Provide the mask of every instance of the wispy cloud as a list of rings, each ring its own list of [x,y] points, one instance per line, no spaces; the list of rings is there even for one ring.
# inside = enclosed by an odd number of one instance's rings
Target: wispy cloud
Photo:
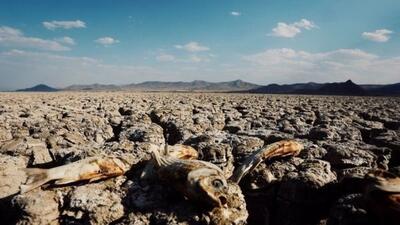
[[[44,27],[50,30],[61,29],[67,29],[82,28],[86,28],[86,23],[80,20],[70,21],[57,21],[53,20],[55,21],[45,21],[42,23]]]
[[[175,48],[184,50],[190,52],[196,52],[209,51],[210,49],[209,47],[200,45],[198,42],[192,41],[184,45],[175,45]]]
[[[336,81],[342,81],[350,78],[361,83],[385,83],[398,82],[398,75],[397,71],[400,71],[400,57],[386,58],[382,58],[377,55],[373,54],[357,49],[340,49],[326,52],[312,53],[304,51],[298,51],[291,49],[284,48],[282,49],[271,49],[251,55],[245,56],[244,60],[252,64],[252,71],[247,73],[265,77],[263,79],[269,80],[286,79],[279,82],[291,83],[303,81],[313,81],[317,82]]]
[[[108,63],[91,57],[65,56],[47,52],[34,52],[22,50],[9,50],[11,51],[0,52],[0,73],[2,77],[0,88],[7,89],[14,89],[32,86],[39,83],[43,83],[58,87],[63,87],[74,84],[89,84],[93,83],[114,84],[126,84],[134,82],[140,82],[152,80],[167,81],[189,81],[200,78],[211,81],[237,79],[238,77],[230,71],[218,71],[213,68],[202,66],[201,62],[207,61],[206,56],[189,57],[180,59],[175,59],[173,63],[156,63],[155,65],[115,64]]]
[[[60,43],[62,43],[70,45],[75,45],[76,43],[74,39],[70,37],[66,36],[61,38],[56,38],[55,40]]]
[[[101,44],[105,46],[113,45],[114,44],[119,43],[119,40],[115,39],[111,37],[102,37],[95,40],[95,42],[99,44]]]
[[[272,29],[272,33],[268,34],[270,36],[282,37],[287,38],[292,38],[296,36],[298,34],[302,32],[302,30],[310,30],[317,27],[313,22],[306,19],[300,19],[302,20],[289,24],[288,24],[284,22],[278,22],[276,27]]]
[[[58,87],[64,87],[68,85],[75,84],[106,83],[124,84],[138,81],[153,80],[158,80],[168,73],[165,71],[160,71],[151,67],[146,66],[120,65],[108,64],[94,58],[86,57],[65,56],[44,52],[34,52],[19,50],[11,50],[6,52],[0,52],[0,74],[2,74],[2,86],[12,89],[27,87],[40,83],[44,83]],[[139,79],[143,76],[142,80],[131,80],[134,78]]]
[[[386,29],[380,29],[372,32],[364,32],[362,33],[362,37],[368,40],[376,42],[387,42],[390,38],[390,34],[394,33],[393,32],[393,31]]]
[[[400,71],[400,57],[385,58],[357,49],[342,49],[331,51],[313,53],[291,49],[271,49],[245,56],[242,61],[229,65],[223,65],[215,67],[202,65],[202,57],[192,53],[185,59],[175,59],[173,63],[158,63],[152,66],[109,64],[95,58],[66,56],[45,52],[32,52],[20,50],[12,50],[0,53],[0,72],[2,79],[1,88],[13,89],[31,86],[38,83],[45,83],[53,86],[64,87],[71,84],[106,83],[122,84],[152,80],[174,81],[179,80],[191,80],[200,78],[211,81],[239,79],[245,75],[248,81],[264,84],[276,82],[281,83],[290,83],[311,81],[322,82],[343,81],[350,78],[358,83],[391,83],[398,82],[398,71]]]
[[[172,54],[161,53],[156,56],[156,60],[160,62],[170,62],[175,60],[175,56],[171,55]]]
[[[180,65],[181,66],[185,64],[194,64],[210,62],[212,58],[216,56],[212,54],[206,54],[198,52],[189,52],[180,56],[176,56],[172,54],[161,51],[155,55],[155,60],[159,62],[172,62],[176,65]]]
[[[210,60],[210,58],[206,56],[192,55],[190,55],[187,61],[187,62],[198,63],[209,62]]]
[[[233,16],[241,16],[241,12],[236,11],[232,11],[229,13]]]
[[[5,26],[0,26],[0,45],[6,47],[29,48],[33,48],[42,50],[57,51],[63,51],[70,50],[70,47],[65,46],[58,42],[53,40],[48,40],[35,37],[26,37],[21,30]]]

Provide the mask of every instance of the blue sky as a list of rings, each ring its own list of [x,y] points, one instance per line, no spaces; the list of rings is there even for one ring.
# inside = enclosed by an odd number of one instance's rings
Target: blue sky
[[[30,86],[41,82],[61,88],[73,84],[105,83],[122,84],[151,80],[172,81],[182,80],[187,81],[195,80],[222,81],[240,79],[261,84],[305,82],[311,81],[327,82],[351,79],[359,83],[391,83],[400,81],[400,0],[340,0],[336,1],[318,0],[255,1],[233,0],[211,0],[151,1],[147,0],[125,1],[100,0],[96,1],[27,1],[0,1],[0,89],[5,90]]]

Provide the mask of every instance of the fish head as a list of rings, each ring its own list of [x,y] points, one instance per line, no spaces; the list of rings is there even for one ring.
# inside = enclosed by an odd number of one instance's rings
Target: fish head
[[[188,178],[189,184],[190,184],[188,188],[192,189],[188,192],[195,196],[192,196],[202,201],[217,207],[222,207],[227,204],[228,198],[227,194],[228,192],[228,183],[226,179],[220,172],[212,168],[201,168],[196,170],[189,173]]]
[[[205,177],[199,181],[199,185],[201,190],[205,193],[206,193],[209,198],[211,204],[221,207],[227,203],[227,198],[226,193],[227,195],[228,186],[227,182],[225,178],[220,176],[208,176],[210,177]]]
[[[149,147],[151,147],[154,164],[157,168],[158,176],[164,181],[168,182],[178,190],[180,191],[190,199],[209,204],[213,206],[221,207],[227,203],[227,196],[228,184],[226,179],[223,175],[223,173],[220,168],[211,163],[198,160],[184,160],[168,156],[161,155],[159,151],[159,147],[154,145]]]

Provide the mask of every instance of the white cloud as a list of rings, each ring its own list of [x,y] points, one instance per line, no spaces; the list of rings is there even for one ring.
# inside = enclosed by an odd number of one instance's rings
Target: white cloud
[[[273,36],[289,38],[295,37],[297,34],[301,32],[301,31],[298,27],[281,22],[280,21],[277,25],[277,27],[273,28],[272,31],[274,33],[270,34]]]
[[[170,62],[175,60],[175,56],[169,54],[163,53],[160,54],[156,56],[156,60],[160,62]]]
[[[70,49],[56,41],[43,39],[34,37],[28,37],[23,34],[23,32],[17,29],[5,26],[0,26],[0,45],[3,46],[8,47],[29,48],[33,48],[42,50],[57,51],[65,51]]]
[[[301,20],[294,23],[292,24],[297,27],[307,29],[305,30],[310,30],[317,27],[313,22],[306,19],[301,19]]]
[[[280,65],[284,64],[299,65],[313,65],[326,62],[333,62],[338,63],[340,62],[344,64],[347,62],[351,63],[355,61],[366,60],[372,60],[377,58],[377,56],[357,49],[341,49],[333,51],[321,53],[311,53],[304,51],[298,51],[291,49],[285,48],[280,49],[270,49],[263,52],[248,56],[245,57],[245,59],[256,64],[266,66]]]
[[[188,62],[199,63],[205,62],[209,62],[211,60],[208,57],[204,56],[194,55],[190,55],[189,58],[189,60],[187,60]]]
[[[376,42],[387,42],[390,38],[390,34],[394,33],[393,32],[393,31],[385,29],[380,29],[372,32],[364,32],[362,33],[362,37],[368,40]]]
[[[80,20],[77,20],[73,21],[50,21],[52,22],[46,21],[42,23],[44,27],[50,30],[53,30],[61,28],[64,29],[82,28],[86,28],[86,23]]]
[[[192,41],[184,45],[175,45],[175,48],[180,49],[182,49],[189,52],[194,52],[209,51],[210,49],[211,48],[204,46],[202,46],[197,42]]]
[[[5,26],[1,26],[0,29],[0,37],[4,38],[6,37],[10,37],[23,36],[23,34],[20,30],[13,28]]]
[[[119,40],[117,40],[111,37],[100,37],[102,38],[97,38],[99,39],[95,40],[95,42],[103,45],[106,46],[114,44],[119,43]]]
[[[298,34],[302,32],[302,29],[310,30],[317,27],[313,22],[306,19],[302,19],[299,21],[295,22],[291,24],[289,24],[282,22],[278,22],[276,27],[272,29],[272,33],[268,34],[270,36],[282,37],[287,38],[292,38],[296,36]]]
[[[388,58],[382,58],[376,55],[357,49],[341,49],[332,51],[316,53],[312,53],[304,51],[298,51],[291,49],[284,48],[282,49],[271,49],[255,54],[242,57],[246,62],[250,62],[253,65],[251,70],[247,71],[249,75],[259,79],[263,78],[265,83],[278,82],[289,83],[311,81],[317,82],[338,81],[343,81],[350,78],[359,83],[387,83],[398,82],[398,75],[397,71],[400,71],[400,57]]]
[[[56,41],[62,43],[70,45],[75,45],[76,43],[74,39],[70,37],[66,36],[64,37],[55,39]]]
[[[241,16],[241,12],[236,11],[232,11],[230,14],[233,16]]]

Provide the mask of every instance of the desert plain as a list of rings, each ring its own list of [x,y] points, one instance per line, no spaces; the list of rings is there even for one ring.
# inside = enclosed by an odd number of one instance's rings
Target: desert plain
[[[245,94],[94,92],[18,93],[0,93],[0,211],[2,224],[210,224],[220,224],[204,206],[184,198],[181,194],[162,182],[140,180],[141,173],[150,157],[146,144],[188,144],[198,151],[201,160],[208,161],[220,167],[228,178],[240,163],[254,151],[268,144],[287,139],[297,140],[304,145],[304,150],[297,156],[265,161],[242,180],[237,191],[240,201],[233,212],[248,219],[237,223],[281,225],[310,224],[348,225],[353,224],[379,224],[379,216],[370,212],[364,201],[363,193],[365,184],[363,177],[372,169],[389,171],[400,176],[400,98],[372,97],[269,95]],[[50,168],[100,154],[123,157],[133,166],[126,175],[90,183],[84,182],[61,186],[47,185],[24,194],[19,194],[19,186],[27,180],[22,169],[29,167]]]

